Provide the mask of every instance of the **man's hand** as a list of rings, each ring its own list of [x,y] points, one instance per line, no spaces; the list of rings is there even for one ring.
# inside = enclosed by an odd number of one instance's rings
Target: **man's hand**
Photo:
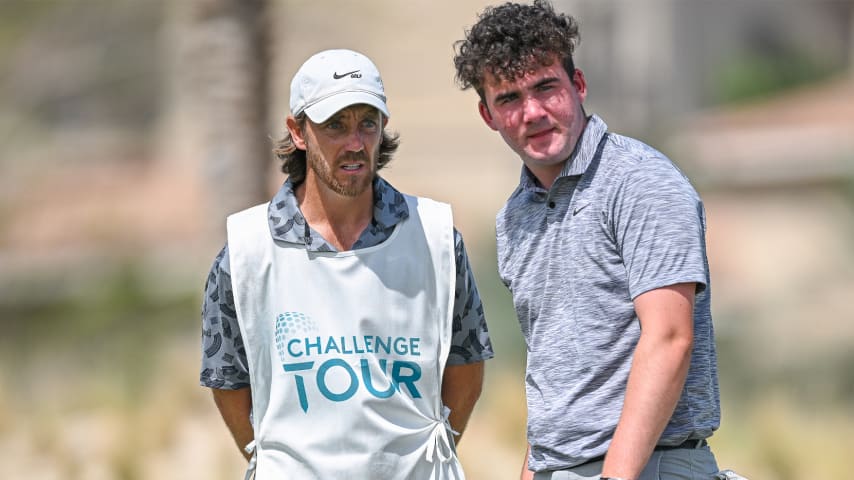
[[[522,469],[520,475],[520,480],[533,480],[534,476],[534,472],[528,469],[528,460],[530,453],[530,444],[528,444],[526,452],[524,458]]]

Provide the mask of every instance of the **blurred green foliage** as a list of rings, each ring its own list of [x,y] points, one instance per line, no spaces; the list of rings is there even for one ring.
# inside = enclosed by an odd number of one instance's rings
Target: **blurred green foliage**
[[[122,403],[133,404],[156,371],[151,366],[162,352],[164,343],[171,338],[200,331],[199,310],[200,293],[176,290],[171,294],[155,293],[151,288],[158,281],[148,277],[132,259],[127,259],[103,276],[97,278],[88,285],[79,286],[71,293],[56,291],[56,287],[41,283],[38,279],[21,279],[14,289],[31,293],[22,296],[7,295],[0,304],[0,328],[4,333],[0,339],[0,358],[6,366],[16,365],[15,369],[4,369],[16,385],[26,388],[33,371],[45,366],[56,371],[68,370],[80,383],[79,387],[104,388],[108,390],[101,398]]]
[[[0,15],[0,65],[3,65],[7,54],[20,38],[22,38],[33,23],[37,22],[42,16],[56,8],[57,2],[24,0],[3,0],[2,5],[2,10],[5,14]]]
[[[712,95],[714,104],[736,103],[771,96],[781,91],[824,79],[838,72],[840,67],[805,53],[796,51],[768,52],[757,52],[746,50],[729,59],[715,70]]]

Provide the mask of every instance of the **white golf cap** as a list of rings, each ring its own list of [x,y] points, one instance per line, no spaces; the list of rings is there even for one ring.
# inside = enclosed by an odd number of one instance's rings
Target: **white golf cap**
[[[314,123],[322,123],[339,111],[354,104],[366,104],[376,108],[389,117],[383,85],[378,69],[366,56],[351,50],[337,49],[323,51],[311,56],[299,69],[291,82],[290,101],[291,113],[296,116],[304,111]]]

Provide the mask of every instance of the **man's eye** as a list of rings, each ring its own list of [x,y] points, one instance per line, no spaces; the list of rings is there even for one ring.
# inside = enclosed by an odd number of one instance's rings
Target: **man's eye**
[[[506,105],[516,100],[517,96],[513,95],[509,95],[507,96],[503,96],[498,99],[497,99],[496,103],[499,105]]]

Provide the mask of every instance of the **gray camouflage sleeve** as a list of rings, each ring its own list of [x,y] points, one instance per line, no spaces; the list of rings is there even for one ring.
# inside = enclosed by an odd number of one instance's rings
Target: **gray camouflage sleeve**
[[[249,376],[246,355],[235,312],[228,258],[228,246],[226,245],[219,253],[214,261],[206,282],[202,311],[201,361],[200,384],[210,388],[233,390],[249,387]]]
[[[494,354],[489,334],[482,304],[467,254],[462,235],[454,228],[456,276],[455,300],[453,310],[453,334],[451,347],[447,365],[461,365],[479,362],[492,358]]]

